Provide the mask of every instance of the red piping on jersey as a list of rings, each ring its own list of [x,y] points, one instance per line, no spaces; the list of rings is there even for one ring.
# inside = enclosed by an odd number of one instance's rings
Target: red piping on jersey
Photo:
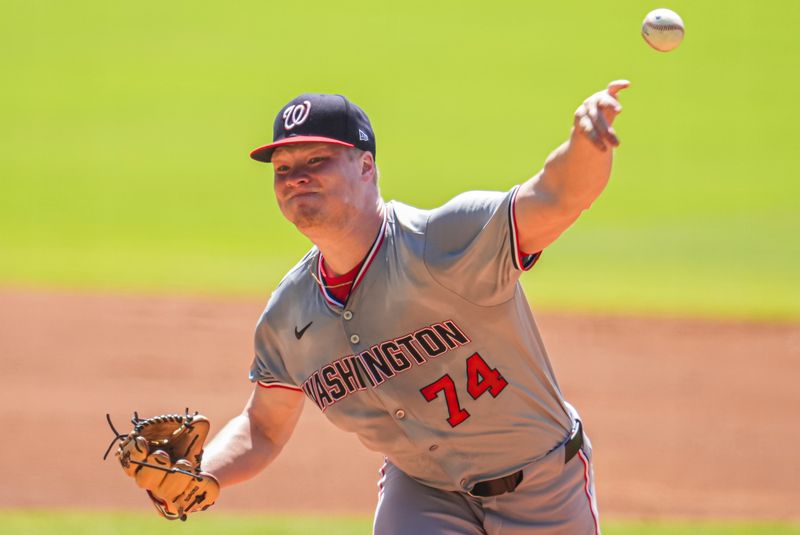
[[[370,250],[365,258],[359,271],[354,280],[349,294],[352,295],[368,270],[383,242],[385,237],[387,225],[387,209],[384,205],[383,221],[379,232]],[[323,257],[321,251],[318,257],[317,274],[317,283],[327,303],[342,308],[346,305],[338,301],[322,284],[323,276],[323,268],[322,270]]]
[[[595,534],[600,535],[600,531],[597,514],[595,508],[595,503],[590,491],[589,461],[584,455],[582,451],[578,451],[578,455],[583,463],[584,465],[584,474],[585,484],[584,489],[589,501],[590,512],[591,512],[595,527]]]
[[[522,271],[530,270],[538,260],[541,255],[541,251],[536,253],[529,254],[522,251],[520,246],[518,229],[516,215],[516,204],[517,194],[521,186],[517,186],[512,195],[510,203],[511,219],[511,230],[513,237],[514,250],[513,255],[515,266]],[[523,260],[532,256],[536,257],[526,266]]]
[[[266,384],[258,380],[257,384],[264,388],[278,388],[285,389],[293,391],[302,392],[302,389],[295,387],[287,385],[279,384]]]
[[[379,501],[382,497],[384,492],[384,482],[386,475],[386,470],[388,462],[388,458],[384,458],[384,462],[379,471],[379,476],[380,474],[378,485],[379,490],[378,495]]]

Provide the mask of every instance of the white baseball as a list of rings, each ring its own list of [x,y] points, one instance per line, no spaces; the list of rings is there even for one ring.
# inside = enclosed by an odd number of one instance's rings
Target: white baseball
[[[685,30],[683,21],[677,13],[668,9],[660,8],[662,9],[656,9],[647,14],[643,22],[641,33],[646,42],[653,48],[659,51],[666,52],[672,50],[678,46],[683,39]]]

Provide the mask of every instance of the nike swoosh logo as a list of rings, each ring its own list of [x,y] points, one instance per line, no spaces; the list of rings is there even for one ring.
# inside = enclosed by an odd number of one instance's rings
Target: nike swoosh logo
[[[296,326],[294,332],[297,339],[300,340],[306,331],[311,325],[314,321],[310,322],[304,327],[300,330],[298,330]]]

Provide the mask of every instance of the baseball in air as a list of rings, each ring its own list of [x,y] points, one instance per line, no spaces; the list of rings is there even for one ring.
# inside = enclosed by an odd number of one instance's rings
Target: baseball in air
[[[647,14],[642,24],[641,32],[644,39],[651,47],[659,51],[666,52],[673,50],[680,44],[684,37],[685,30],[683,21],[677,13],[668,9],[661,8],[654,10]]]

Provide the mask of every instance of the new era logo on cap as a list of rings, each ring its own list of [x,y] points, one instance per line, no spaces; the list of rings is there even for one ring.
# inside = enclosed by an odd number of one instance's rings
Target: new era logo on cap
[[[283,145],[310,142],[332,143],[368,151],[375,155],[376,149],[374,132],[367,116],[360,108],[341,95],[321,94],[304,94],[297,97],[284,106],[276,117],[273,127],[273,142],[252,151],[250,155],[253,159],[264,162],[270,162],[273,151]]]

